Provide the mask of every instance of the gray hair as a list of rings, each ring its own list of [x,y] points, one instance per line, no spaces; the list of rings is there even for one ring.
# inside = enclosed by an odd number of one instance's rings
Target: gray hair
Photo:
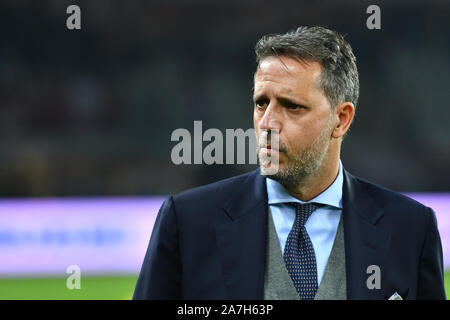
[[[343,102],[349,101],[356,107],[359,96],[359,81],[356,63],[356,59],[349,44],[342,35],[332,30],[320,26],[308,27],[302,26],[293,31],[288,32],[284,34],[272,34],[263,36],[257,43],[255,47],[256,59],[258,66],[265,58],[273,56],[285,56],[300,60],[304,62],[312,61],[319,62],[322,67],[320,86],[328,100],[332,108]]]

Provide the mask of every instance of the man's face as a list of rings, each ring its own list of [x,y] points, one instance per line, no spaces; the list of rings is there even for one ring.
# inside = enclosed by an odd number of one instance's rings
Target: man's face
[[[303,63],[289,57],[268,57],[261,62],[255,75],[254,84],[254,123],[258,144],[258,156],[260,160],[262,175],[268,175],[289,188],[299,186],[305,178],[317,175],[327,156],[333,128],[332,113],[329,102],[323,92],[319,87],[321,72],[321,65],[317,62]],[[273,175],[267,174],[267,169],[263,162],[268,156],[278,158],[279,162],[278,172]],[[279,141],[279,150],[265,148],[270,140],[265,139],[267,132],[278,133]]]

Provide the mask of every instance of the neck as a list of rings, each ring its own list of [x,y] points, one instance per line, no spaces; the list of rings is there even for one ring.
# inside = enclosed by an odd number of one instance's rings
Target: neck
[[[330,152],[324,161],[321,167],[319,167],[317,171],[304,179],[302,182],[294,187],[286,188],[290,195],[304,202],[309,201],[313,199],[323,192],[334,182],[337,177],[339,170],[339,156],[340,152],[335,152],[337,153]]]

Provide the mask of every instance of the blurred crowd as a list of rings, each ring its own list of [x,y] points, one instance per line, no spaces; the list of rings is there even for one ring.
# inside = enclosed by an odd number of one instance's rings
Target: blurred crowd
[[[0,4],[0,197],[90,196],[170,194],[254,169],[252,165],[173,165],[169,154],[176,143],[170,140],[171,132],[180,127],[193,132],[193,120],[203,120],[203,129],[252,128],[252,85],[255,66],[253,47],[263,34],[284,32],[301,25],[324,25],[343,33],[352,46],[357,59],[360,75],[361,89],[355,122],[343,144],[342,162],[349,171],[397,191],[450,191],[450,72],[450,3],[442,1],[380,1],[382,30],[367,30],[367,1],[268,1],[194,1],[181,0],[159,1],[76,1],[46,0],[42,1],[4,0]],[[81,9],[81,30],[68,30],[66,7],[76,3]]]

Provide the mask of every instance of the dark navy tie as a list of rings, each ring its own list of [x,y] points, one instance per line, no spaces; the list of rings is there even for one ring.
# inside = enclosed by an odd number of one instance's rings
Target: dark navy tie
[[[289,234],[285,245],[284,258],[287,270],[292,280],[301,300],[313,300],[318,289],[317,272],[315,252],[311,241],[305,227],[306,222],[314,210],[320,206],[318,204],[310,203],[301,204],[299,203],[289,203],[295,206],[296,210],[296,217],[292,228]]]

